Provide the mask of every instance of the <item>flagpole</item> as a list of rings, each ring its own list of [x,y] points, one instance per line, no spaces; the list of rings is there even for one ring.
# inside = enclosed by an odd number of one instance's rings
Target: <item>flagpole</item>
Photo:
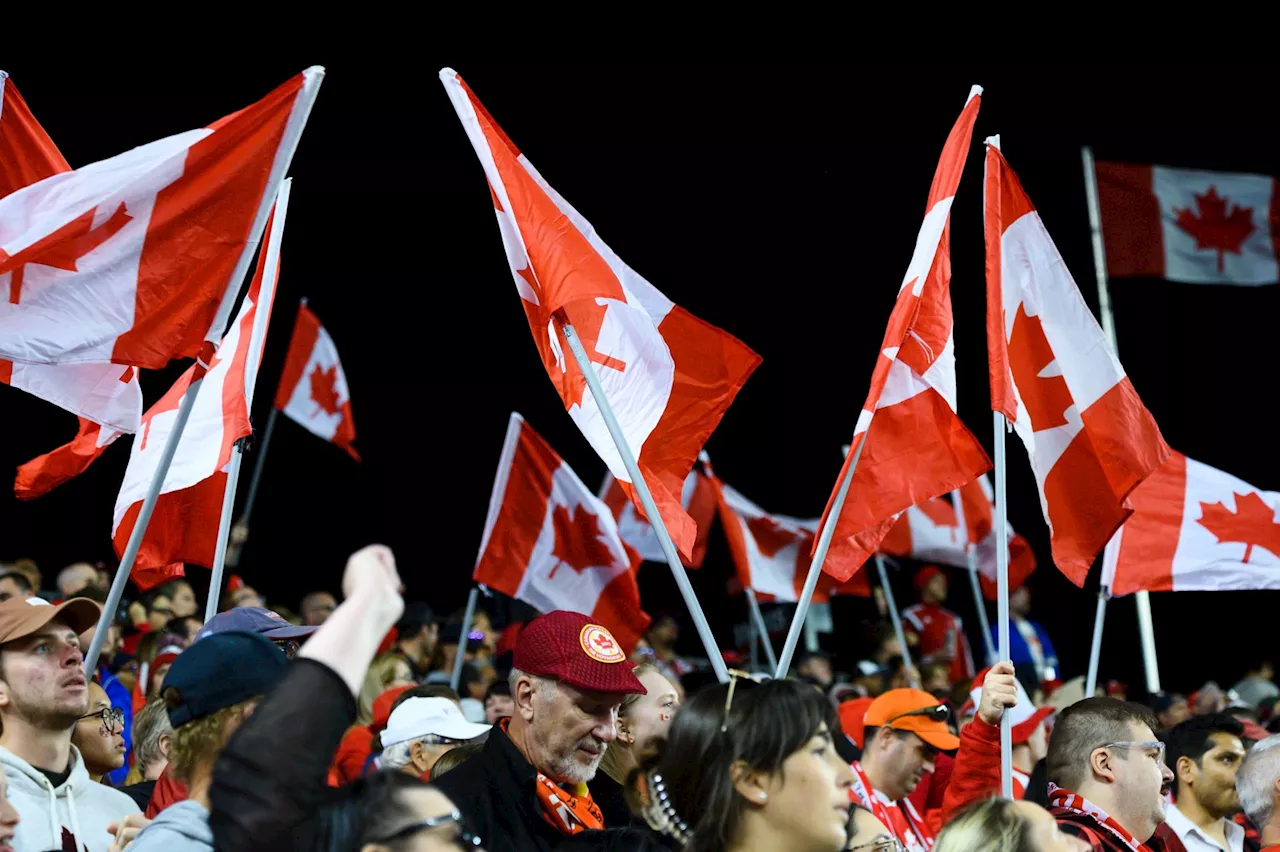
[[[997,562],[997,602],[998,660],[1003,661],[1011,660],[1008,575],[1008,556],[1006,468],[1005,438],[1008,426],[1004,415],[996,410],[993,414],[994,437],[996,505],[995,510],[995,530]],[[1013,798],[1011,720],[1010,713],[1004,712],[1000,719],[1001,795],[1009,800]]]
[[[895,597],[890,584],[882,553],[876,552],[874,558],[895,635],[901,651],[901,655],[909,684],[912,688],[919,689],[920,685],[914,674],[915,668],[906,639]]]
[[[1107,586],[1102,586],[1099,592],[1095,615],[1094,627],[1089,661],[1085,686],[1085,699],[1095,696],[1100,655],[1107,603],[1110,596]]]
[[[745,589],[751,616],[756,632],[765,651],[770,671],[777,671],[777,660],[761,610],[754,590],[749,587]]]
[[[258,446],[254,469],[251,477],[244,507],[237,523],[241,524],[248,531],[250,517],[253,510],[265,460],[279,414],[279,410],[273,405],[265,427],[262,440]]]
[[[1082,159],[1094,262],[1099,298],[1099,311],[1101,325],[1114,353],[1118,354],[1118,347],[1109,289],[1095,161],[1091,147],[1085,145],[1082,149]],[[1160,691],[1160,682],[1149,591],[1139,591],[1133,596],[1137,613],[1147,691],[1154,695]]]
[[[952,497],[958,521],[959,529],[963,537],[968,573],[984,645],[987,664],[991,665],[996,661],[994,644],[990,632],[990,626],[976,566],[976,554],[973,543],[969,541],[969,537],[960,490],[952,490]]]
[[[479,586],[473,586],[469,593],[462,623],[458,647],[455,657],[450,683],[451,687],[455,692],[459,689],[468,641],[468,635],[473,618],[479,593]]]
[[[556,318],[566,342],[584,377],[631,480],[646,517],[657,537],[685,604],[689,611],[715,674],[720,682],[727,682],[729,678],[727,668],[705,615],[698,601],[673,542],[640,469],[632,450],[576,331],[564,313],[557,312]]]
[[[236,442],[228,467],[224,491],[224,497],[218,530],[205,614],[206,623],[218,613],[218,609],[226,560],[228,539],[234,507],[235,496],[243,454],[244,438]]]
[[[807,576],[775,671],[775,677],[780,679],[786,677],[799,640],[817,583],[821,576],[823,566],[859,460],[870,433],[864,433],[856,451],[841,480],[825,524],[822,526]]]

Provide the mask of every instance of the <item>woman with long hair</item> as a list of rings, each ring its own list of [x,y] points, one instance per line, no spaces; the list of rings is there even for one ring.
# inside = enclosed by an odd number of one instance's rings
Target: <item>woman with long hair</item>
[[[1071,836],[1061,831],[1055,819],[1043,808],[1031,802],[1023,801],[1016,802],[1001,798],[988,798],[963,810],[948,823],[938,835],[933,852],[970,852],[977,849],[986,852],[1088,852],[1090,846],[1085,840]]]
[[[627,694],[619,707],[616,728],[617,738],[609,744],[601,760],[596,777],[590,784],[593,800],[601,809],[606,826],[626,826],[632,819],[623,791],[630,773],[638,767],[640,755],[658,738],[665,736],[680,704],[677,689],[652,662],[643,662],[633,667],[633,673],[647,690],[647,694]]]

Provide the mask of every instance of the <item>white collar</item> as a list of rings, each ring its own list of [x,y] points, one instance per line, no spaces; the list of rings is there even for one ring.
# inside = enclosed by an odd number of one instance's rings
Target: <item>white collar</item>
[[[1169,803],[1166,808],[1166,821],[1177,836],[1185,844],[1187,836],[1194,833],[1206,843],[1213,842],[1204,833],[1201,828],[1180,811],[1174,803]],[[1244,828],[1230,820],[1223,819],[1225,826],[1224,834],[1229,848],[1234,849],[1241,848],[1244,837]]]

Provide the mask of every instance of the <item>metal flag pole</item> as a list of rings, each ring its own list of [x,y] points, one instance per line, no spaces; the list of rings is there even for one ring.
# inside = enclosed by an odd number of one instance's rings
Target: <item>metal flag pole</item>
[[[280,411],[273,404],[264,430],[262,439],[256,449],[256,457],[254,469],[251,477],[244,507],[238,522],[247,530],[256,499],[264,464]]]
[[[882,554],[877,552],[874,557],[882,589],[896,638],[900,648],[904,666],[908,675],[908,682],[911,687],[917,689],[921,686],[913,673],[915,669],[903,628],[900,613],[896,604],[896,600],[890,583]]]
[[[1095,696],[1106,609],[1109,598],[1109,590],[1104,585],[1099,592],[1095,616],[1094,627],[1085,687],[1085,699]]]
[[[469,593],[462,623],[461,633],[452,671],[450,683],[451,687],[456,693],[459,688],[468,640],[468,635],[474,614],[480,590],[478,586],[473,586]]]
[[[1008,428],[1006,419],[1000,411],[994,411],[993,415],[995,468],[995,492],[996,496],[995,525],[997,563],[997,602],[998,660],[1003,661],[1010,660],[1010,625],[1009,614],[1007,514],[1005,437]],[[1005,711],[1000,718],[1001,795],[1009,800],[1013,797],[1012,766],[1011,713]]]
[[[685,604],[689,611],[715,674],[721,683],[727,682],[729,677],[726,665],[673,542],[616,416],[576,331],[563,313],[557,313],[556,319],[567,345],[584,377],[631,480],[646,516],[657,537]]]
[[[243,455],[244,438],[235,444],[228,467],[222,507],[216,541],[214,563],[212,567],[205,614],[206,623],[217,614],[223,582],[231,520],[234,509],[235,496]]]
[[[770,671],[777,671],[777,660],[761,610],[754,590],[748,587],[745,591],[753,624],[765,652]]]
[[[968,572],[986,655],[987,664],[991,666],[996,660],[996,653],[990,630],[990,626],[976,566],[976,551],[974,545],[970,542],[962,503],[960,489],[952,490],[952,496],[958,521],[960,533],[963,537]]]
[[[1118,354],[1117,339],[1109,290],[1095,161],[1091,147],[1085,145],[1082,149],[1082,159],[1094,262],[1099,298],[1100,323],[1113,351]],[[1149,591],[1139,591],[1133,595],[1137,612],[1147,691],[1154,695],[1160,691],[1160,682]]]

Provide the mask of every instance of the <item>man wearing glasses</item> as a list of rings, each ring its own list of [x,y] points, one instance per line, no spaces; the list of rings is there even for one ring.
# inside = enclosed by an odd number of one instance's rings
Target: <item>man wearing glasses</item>
[[[867,708],[864,718],[864,748],[862,759],[853,763],[854,781],[852,790],[856,803],[869,810],[894,834],[906,850],[925,852],[933,848],[934,834],[923,817],[907,798],[916,788],[924,776],[933,771],[936,755],[941,751],[951,751],[958,747],[959,741],[947,725],[948,709],[929,693],[911,689],[895,689],[882,694]]]
[[[1094,850],[1142,850],[1166,818],[1162,790],[1173,781],[1173,773],[1165,766],[1164,746],[1153,733],[1154,719],[1145,707],[1116,699],[1103,697],[1083,700],[1060,711],[1051,736],[1046,766],[1050,789],[1050,810],[1064,832],[1088,841]]]
[[[0,604],[0,762],[8,778],[8,798],[21,815],[12,844],[16,850],[70,849],[107,852],[113,838],[106,826],[140,810],[128,795],[91,780],[82,757],[71,741],[76,721],[88,712],[89,692],[78,636],[95,626],[101,609],[89,599],[74,598],[55,607],[39,597],[11,599]]]

